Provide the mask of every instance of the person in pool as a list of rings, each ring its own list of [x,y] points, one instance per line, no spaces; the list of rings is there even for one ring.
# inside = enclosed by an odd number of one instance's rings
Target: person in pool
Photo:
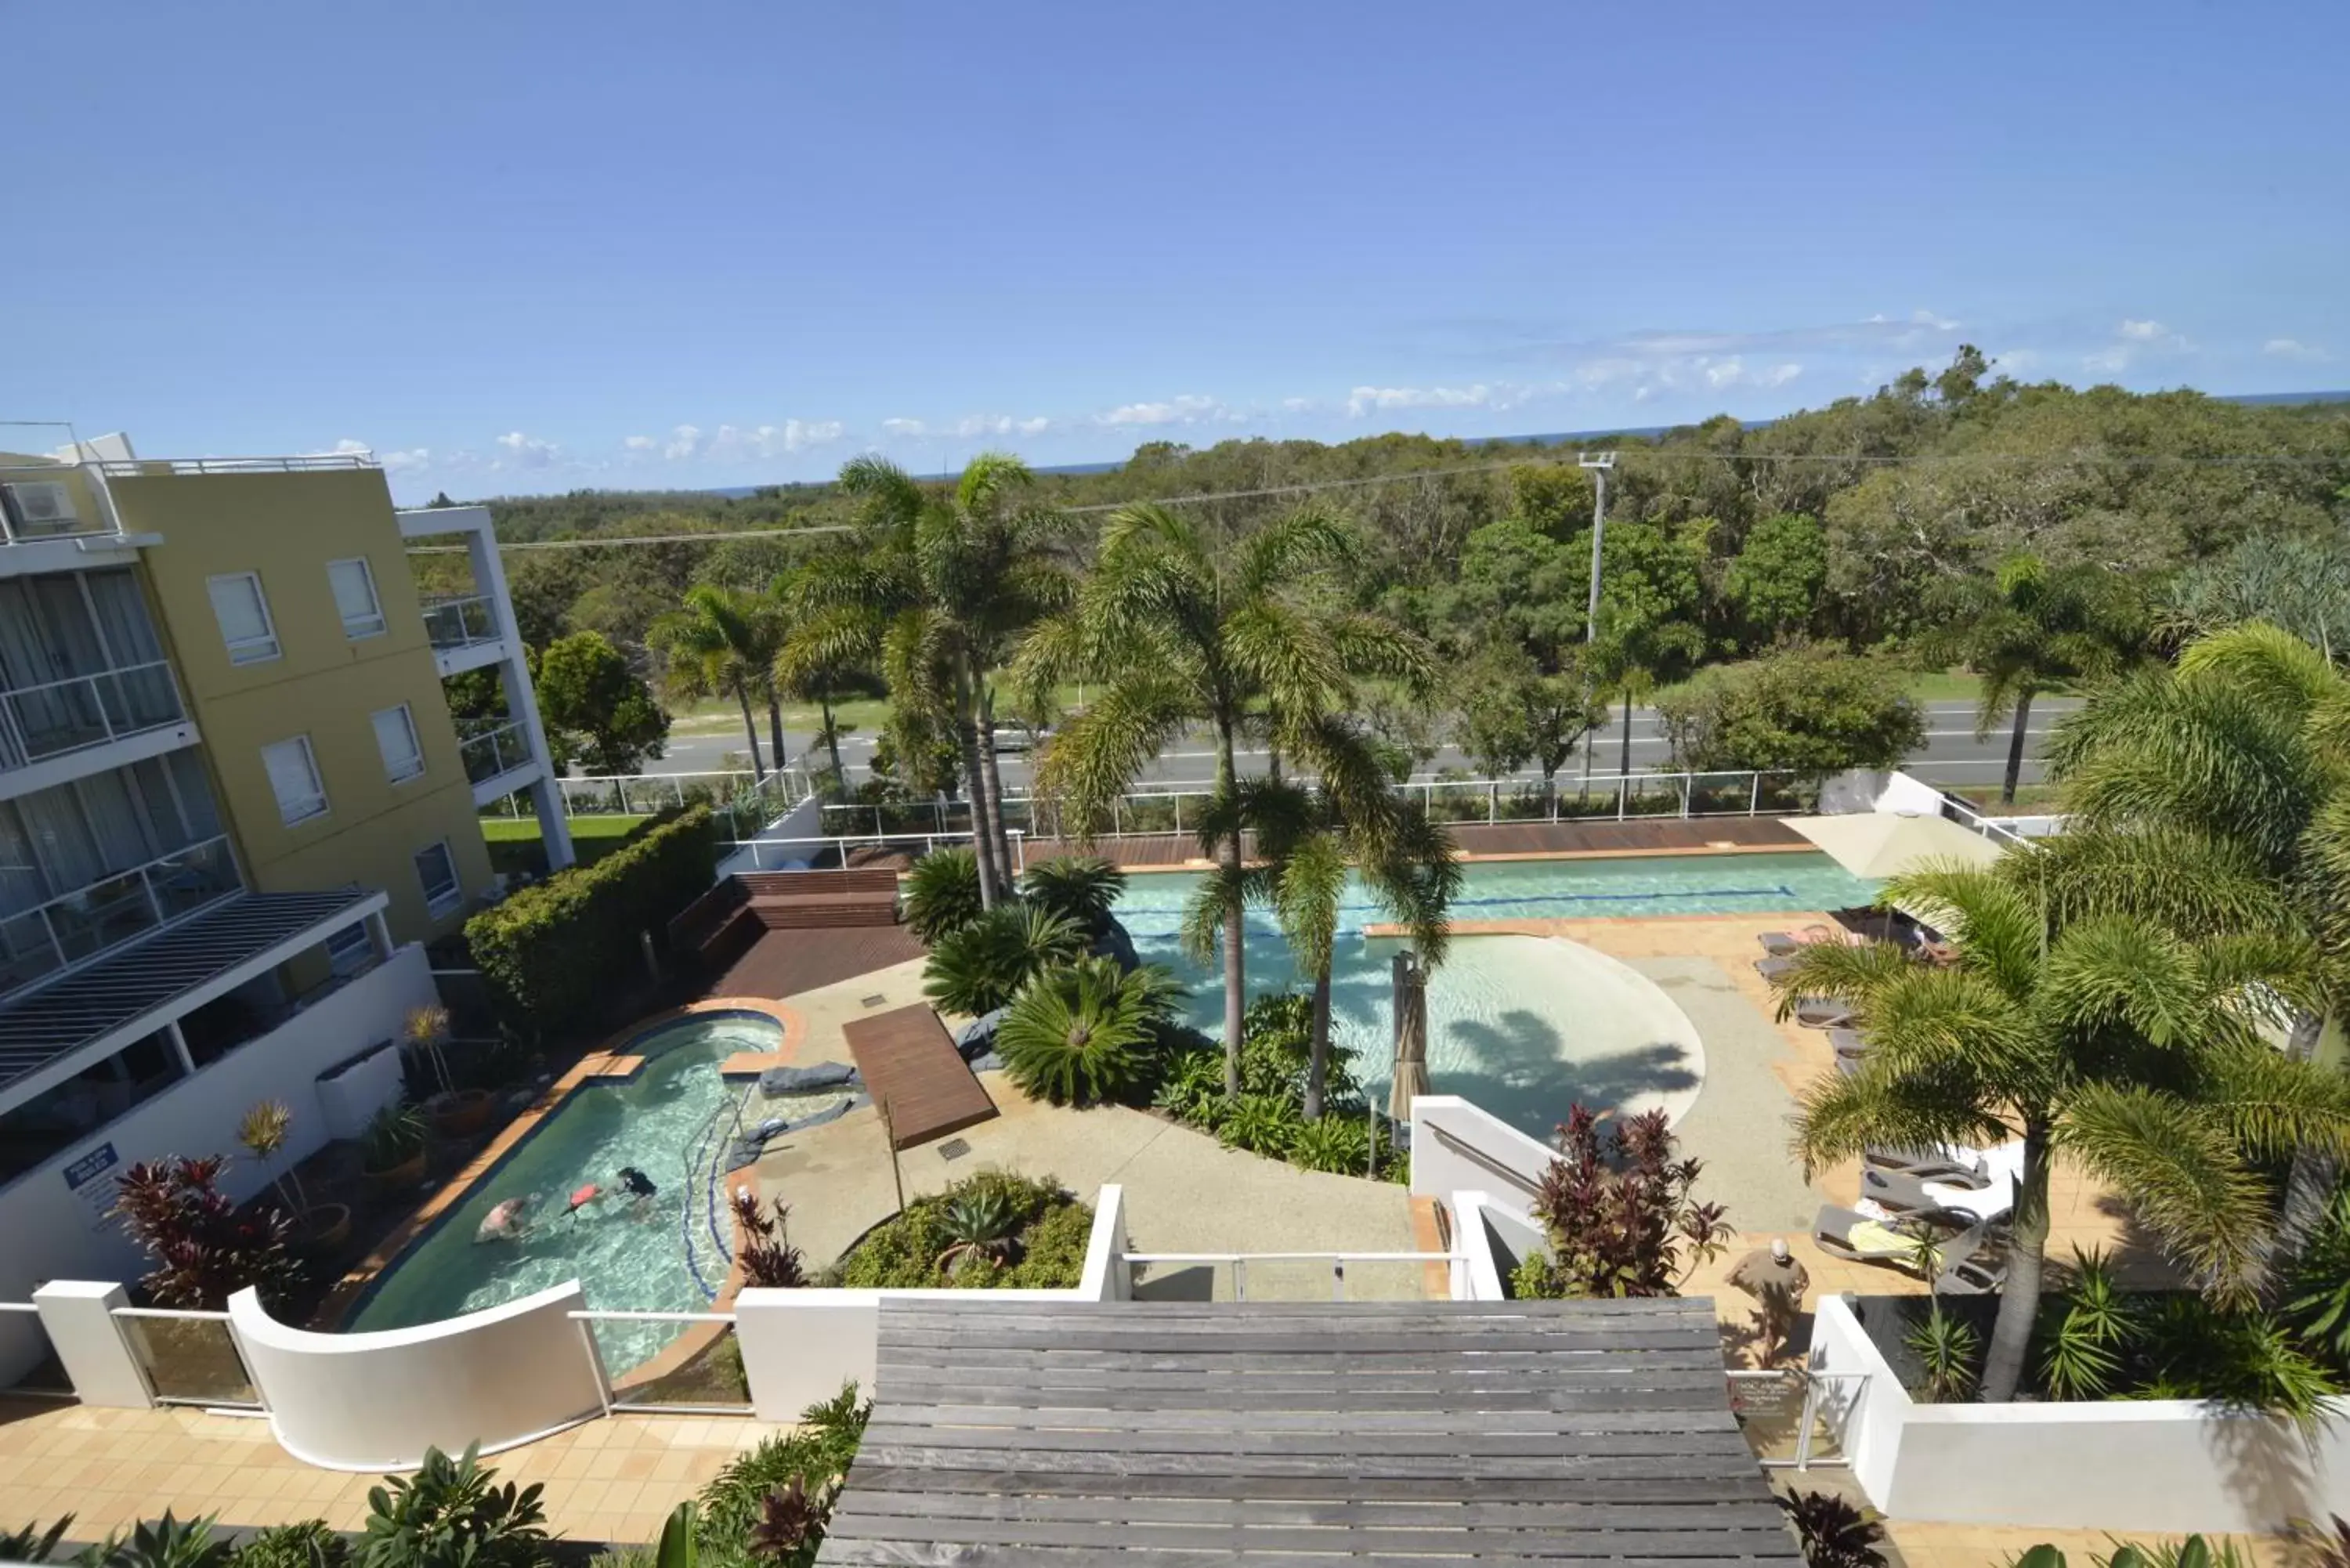
[[[535,1200],[529,1195],[502,1200],[492,1209],[479,1226],[473,1240],[476,1244],[494,1242],[518,1242],[524,1240],[528,1231],[527,1211]]]
[[[631,1166],[620,1168],[616,1176],[617,1189],[631,1198],[633,1212],[640,1219],[650,1216],[657,1192],[657,1186],[640,1170]]]

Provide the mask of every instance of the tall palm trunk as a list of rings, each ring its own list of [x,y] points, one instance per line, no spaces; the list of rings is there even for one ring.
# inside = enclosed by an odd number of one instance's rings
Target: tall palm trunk
[[[845,791],[846,780],[840,752],[837,722],[829,696],[829,688],[828,683],[819,686],[818,698],[831,767],[836,779]]]
[[[2028,721],[2034,690],[2027,683],[2019,689],[2016,697],[2011,741],[2002,794],[2002,805],[2012,805],[2015,799],[2027,743]]]
[[[1004,890],[992,840],[985,828],[984,777],[981,764],[976,724],[972,722],[971,691],[967,671],[958,659],[955,670],[955,702],[954,729],[972,804],[973,828],[972,845],[978,869],[983,909],[993,909],[1001,899]]]
[[[2011,1401],[2021,1380],[2033,1333],[2041,1293],[2045,1248],[2050,1228],[2049,1201],[2050,1150],[2045,1128],[2026,1125],[2022,1170],[2018,1180],[2005,1275],[1981,1387],[1983,1402]]]
[[[1332,982],[1331,965],[1326,961],[1316,972],[1312,997],[1308,1072],[1302,1109],[1305,1119],[1317,1120],[1322,1116],[1326,1088]]]
[[[1016,885],[1016,873],[1004,821],[1003,794],[993,715],[993,691],[983,680],[978,687],[977,722],[979,754],[986,792],[987,829],[998,865],[1000,884],[1008,891]]]
[[[1624,693],[1623,724],[1620,753],[1619,774],[1629,778],[1634,709],[1634,693],[1628,683]]]
[[[764,778],[765,770],[762,758],[756,723],[746,683],[738,680],[733,683],[733,690],[740,706],[754,778]]]
[[[785,765],[786,753],[779,700],[772,690],[765,693],[773,757],[775,769],[780,770]]]
[[[1244,905],[1241,888],[1243,825],[1235,817],[1230,832],[1219,848],[1219,858],[1226,875],[1227,897],[1224,923],[1224,1003],[1225,1092],[1228,1099],[1237,1100],[1241,1091],[1241,1054],[1245,1006]],[[1237,787],[1232,720],[1226,716],[1218,720],[1217,787],[1219,795],[1230,802]]]

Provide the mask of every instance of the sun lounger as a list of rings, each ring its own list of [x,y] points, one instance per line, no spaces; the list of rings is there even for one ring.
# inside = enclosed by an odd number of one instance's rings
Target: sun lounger
[[[1852,1026],[1856,1018],[1848,1003],[1830,998],[1814,997],[1800,1000],[1794,1012],[1794,1021],[1805,1027],[1823,1029]]]
[[[1795,954],[1808,942],[1803,938],[1784,931],[1773,931],[1759,934],[1758,940],[1768,957],[1782,957]]]
[[[1931,1180],[1981,1181],[1985,1179],[1982,1156],[1973,1151],[1960,1151],[1948,1148],[1904,1148],[1877,1147],[1865,1151],[1866,1164]]]
[[[1787,974],[1792,973],[1800,961],[1793,957],[1770,957],[1755,961],[1754,967],[1765,981],[1775,981]]]
[[[1813,1241],[1827,1254],[1853,1261],[1888,1263],[1916,1273],[1924,1246],[1929,1242],[1942,1259],[1941,1273],[1950,1273],[1952,1258],[1963,1262],[1972,1259],[1988,1235],[1989,1222],[1975,1216],[1945,1210],[1918,1212],[1884,1220],[1836,1205],[1823,1205],[1814,1220]]]
[[[1870,1046],[1867,1039],[1857,1031],[1849,1028],[1836,1027],[1828,1030],[1829,1041],[1832,1049],[1838,1056],[1857,1058],[1865,1054]]]
[[[2022,1169],[2022,1144],[2018,1140],[1984,1151],[1951,1151],[1974,1156],[1973,1164],[1930,1176],[1913,1172],[1864,1169],[1861,1196],[1897,1212],[1939,1210],[1973,1214],[1982,1220],[2003,1219],[2012,1212]]]

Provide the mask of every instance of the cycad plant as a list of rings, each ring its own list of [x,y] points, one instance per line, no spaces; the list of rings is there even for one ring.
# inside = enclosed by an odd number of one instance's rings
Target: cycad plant
[[[2041,1296],[2051,1166],[2057,1147],[2115,1189],[2214,1293],[2241,1300],[2260,1282],[2273,1232],[2265,1167],[2303,1150],[2350,1151],[2350,1080],[2283,1057],[2261,1037],[2281,1003],[2311,996],[2315,953],[2289,929],[2189,935],[2075,887],[2061,908],[2041,888],[2042,853],[2020,848],[1990,868],[1931,868],[1889,880],[1883,897],[1956,940],[1956,961],[1946,967],[1919,962],[1893,944],[1806,947],[1779,982],[1783,1012],[1801,996],[1832,996],[1849,1002],[1873,1044],[1856,1073],[1824,1075],[1802,1098],[1795,1147],[1814,1169],[1879,1147],[2022,1141],[2007,1273],[1981,1385],[1986,1401],[2011,1399],[2022,1373]]]
[[[1063,856],[1042,860],[1028,867],[1020,877],[1020,894],[1026,901],[1072,921],[1087,933],[1089,940],[1098,939],[1107,931],[1115,908],[1127,885],[1126,873],[1111,860],[1096,856]]]
[[[1205,726],[1216,753],[1213,826],[1201,835],[1222,912],[1227,1096],[1237,1096],[1246,992],[1243,917],[1246,898],[1244,839],[1250,828],[1234,757],[1244,732],[1266,733],[1284,753],[1319,767],[1312,724],[1355,706],[1357,677],[1386,673],[1423,688],[1432,682],[1433,656],[1421,640],[1381,618],[1341,608],[1333,587],[1352,547],[1349,531],[1331,514],[1309,508],[1277,520],[1236,544],[1215,539],[1193,519],[1152,504],[1116,511],[1102,530],[1096,566],[1066,611],[1041,624],[1022,647],[1014,672],[1024,690],[1041,694],[1066,679],[1101,682],[1087,711],[1069,721],[1038,764],[1038,792],[1060,804],[1064,819],[1083,835],[1107,823],[1113,801],[1166,745],[1195,724]]]
[[[1085,1105],[1125,1099],[1148,1080],[1159,1033],[1170,1015],[1177,989],[1165,971],[1152,965],[1124,972],[1111,958],[1089,958],[1050,970],[1031,981],[1009,1007],[994,1041],[1010,1076],[1025,1093],[1057,1105]]]
[[[1008,1005],[1033,978],[1079,957],[1086,948],[1084,933],[1068,921],[1040,909],[1013,903],[999,905],[933,942],[925,971],[925,993],[941,1011],[977,1017]]]
[[[904,923],[927,947],[976,919],[986,908],[982,897],[978,858],[973,848],[957,846],[933,849],[914,861],[904,877]]]

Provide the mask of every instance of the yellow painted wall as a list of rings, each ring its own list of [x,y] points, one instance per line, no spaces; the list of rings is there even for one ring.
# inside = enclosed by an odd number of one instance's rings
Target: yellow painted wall
[[[465,910],[430,919],[411,857],[431,841],[447,838],[469,902],[492,883],[490,864],[386,485],[379,471],[353,470],[300,473],[143,476],[110,482],[125,529],[162,535],[163,544],[141,552],[150,591],[198,724],[248,879],[261,891],[313,890],[354,882],[390,893],[388,919],[396,940],[422,940],[456,928]],[[258,573],[281,651],[276,659],[233,666],[208,595],[209,576],[244,571]],[[261,760],[264,745],[307,733],[330,807],[324,815],[285,826]],[[388,627],[383,633],[356,640],[346,637],[327,573],[330,560],[367,558]],[[374,711],[407,702],[426,763],[423,774],[398,785],[389,782],[370,720]]]

